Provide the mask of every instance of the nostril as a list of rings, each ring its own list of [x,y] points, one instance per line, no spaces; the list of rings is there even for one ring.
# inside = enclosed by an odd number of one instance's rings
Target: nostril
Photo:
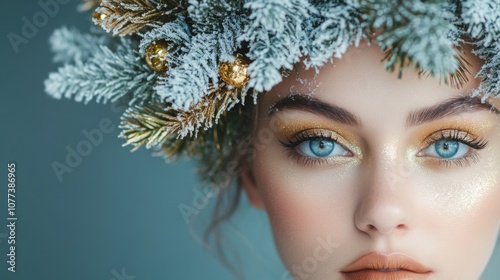
[[[377,227],[372,224],[367,224],[366,228],[366,232],[370,233],[371,232],[378,232],[384,234],[390,234],[394,232],[403,231],[407,229],[407,226],[404,224],[400,224],[396,226],[390,227],[383,227],[382,225],[379,227]]]
[[[354,222],[357,228],[361,231],[363,231],[371,235],[373,234],[377,235],[381,234],[386,235],[394,233],[402,233],[408,230],[409,226],[408,222],[410,218],[407,215],[408,211],[405,208],[402,203],[396,200],[389,199],[390,196],[383,196],[384,199],[380,199],[380,194],[377,198],[373,196],[366,198],[358,205],[354,218]]]
[[[402,224],[399,224],[396,228],[396,229],[401,230],[402,230],[406,229],[406,225]]]

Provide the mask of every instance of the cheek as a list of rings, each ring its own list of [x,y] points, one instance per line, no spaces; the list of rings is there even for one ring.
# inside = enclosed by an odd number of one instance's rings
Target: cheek
[[[275,147],[275,151],[266,151],[258,152],[254,164],[254,170],[257,184],[270,221],[277,249],[285,265],[290,268],[297,266],[307,267],[308,261],[312,263],[312,259],[321,259],[324,265],[328,254],[329,262],[334,260],[331,256],[336,255],[337,248],[346,238],[353,229],[354,225],[352,221],[354,205],[353,193],[344,191],[350,184],[335,172],[339,171],[312,169],[308,171],[301,169],[291,159],[283,160],[280,147]],[[315,257],[317,250],[321,250],[321,257]],[[326,249],[324,243],[328,244]]]
[[[309,274],[330,275],[333,268],[339,268],[347,264],[359,253],[371,249],[375,240],[360,232],[354,222],[355,213],[366,193],[366,186],[360,184],[360,178],[364,173],[358,162],[334,167],[303,167],[292,158],[288,158],[282,146],[278,143],[271,141],[257,149],[253,163],[254,174],[259,193],[270,221],[277,249],[286,267],[290,270],[296,267],[305,268]],[[413,162],[412,173],[396,187],[408,190],[411,194],[401,198],[408,213],[409,232],[404,236],[391,236],[399,247],[416,253],[439,273],[440,279],[477,279],[479,272],[483,270],[493,250],[500,226],[500,163],[500,150],[485,151],[483,158],[467,167],[454,167],[440,171],[422,163]],[[319,259],[316,254],[319,248],[322,258],[327,254],[327,259]],[[368,187],[375,183],[370,181]],[[315,270],[313,264],[318,266]]]
[[[435,215],[435,219],[441,220],[443,224],[451,225],[462,232],[470,231],[474,226],[479,227],[497,227],[500,221],[500,169],[500,157],[487,156],[484,160],[480,160],[479,163],[473,163],[469,168],[458,168],[454,171],[446,172],[442,174],[431,174],[421,187],[430,190],[426,193],[429,195],[430,207]]]
[[[460,168],[455,172],[451,172],[444,174],[429,174],[428,179],[422,181],[421,186],[425,191],[420,202],[422,214],[420,216],[421,226],[436,243],[436,249],[444,257],[436,258],[435,265],[445,271],[447,275],[459,277],[459,279],[477,279],[479,273],[483,270],[492,254],[497,239],[500,226],[500,173],[498,169],[500,163],[498,158],[486,157],[477,164],[473,164],[468,168]]]

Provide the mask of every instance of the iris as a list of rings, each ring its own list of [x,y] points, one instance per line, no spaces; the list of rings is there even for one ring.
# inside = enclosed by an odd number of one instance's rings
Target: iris
[[[310,150],[315,156],[319,157],[323,157],[327,156],[331,154],[335,147],[335,142],[326,140],[322,139],[324,140],[310,140],[309,146]]]
[[[435,150],[438,155],[444,158],[450,158],[456,155],[459,150],[459,145],[460,143],[458,141],[445,139],[443,140],[437,141],[435,144]]]

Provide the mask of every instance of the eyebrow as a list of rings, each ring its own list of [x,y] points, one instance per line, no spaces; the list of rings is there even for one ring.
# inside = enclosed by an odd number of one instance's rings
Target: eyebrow
[[[415,126],[442,118],[457,115],[463,113],[475,112],[484,110],[493,111],[499,114],[498,110],[491,105],[487,103],[483,103],[480,98],[465,96],[467,97],[460,97],[452,98],[442,103],[426,108],[421,109],[411,112],[408,116],[406,123],[406,127]]]
[[[270,107],[268,113],[268,117],[281,110],[290,109],[308,112],[320,115],[339,123],[357,127],[361,126],[361,122],[357,116],[350,112],[336,105],[326,103],[310,95],[296,94],[291,94],[280,100]],[[480,98],[460,96],[446,100],[445,102],[429,107],[410,112],[406,120],[406,128],[437,120],[445,117],[457,115],[466,112],[474,112],[484,110],[493,111],[499,114],[499,111],[493,106],[487,103],[482,103]]]
[[[299,110],[321,115],[327,118],[340,123],[352,126],[360,126],[361,122],[359,120],[355,115],[344,109],[338,106],[329,104],[319,100],[311,96],[307,96],[300,94],[291,94],[280,100],[270,107],[268,114],[268,118],[273,114],[281,110],[290,109]]]

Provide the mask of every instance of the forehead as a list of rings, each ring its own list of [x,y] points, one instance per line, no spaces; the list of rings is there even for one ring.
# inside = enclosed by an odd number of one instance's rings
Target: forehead
[[[317,72],[313,69],[306,70],[301,62],[297,66],[297,70],[292,72],[285,80],[263,96],[259,103],[263,105],[262,109],[267,109],[281,99],[291,94],[311,94],[317,99],[327,103],[339,106],[359,116],[363,121],[368,120],[379,121],[388,117],[405,117],[410,112],[418,109],[435,105],[453,97],[469,95],[479,84],[480,80],[474,78],[482,63],[466,49],[464,57],[470,62],[468,80],[461,88],[454,88],[435,78],[424,75],[419,75],[417,71],[410,67],[403,72],[402,78],[398,78],[398,74],[385,71],[383,59],[384,54],[375,43],[369,45],[365,43],[356,48],[351,46],[341,59],[334,59],[333,63],[328,63]]]

